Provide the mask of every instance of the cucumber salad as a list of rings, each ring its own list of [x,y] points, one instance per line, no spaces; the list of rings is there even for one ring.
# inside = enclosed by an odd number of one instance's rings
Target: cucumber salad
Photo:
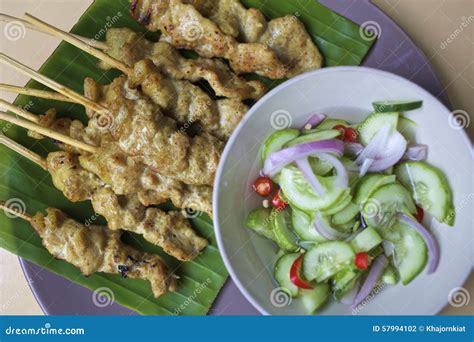
[[[293,297],[299,297],[309,313],[317,312],[331,297],[355,309],[379,284],[408,284],[426,268],[428,273],[436,272],[439,262],[439,247],[432,234],[423,224],[431,219],[452,226],[455,218],[451,189],[443,173],[437,168],[425,162],[429,148],[415,141],[416,124],[401,113],[422,107],[422,101],[398,102],[373,102],[374,111],[362,122],[353,124],[341,119],[329,118],[322,114],[311,114],[303,127],[278,130],[267,138],[261,150],[262,168],[260,175],[252,185],[255,193],[263,197],[261,206],[251,211],[246,220],[246,227],[274,242],[280,249],[274,269],[274,277],[280,288]]]

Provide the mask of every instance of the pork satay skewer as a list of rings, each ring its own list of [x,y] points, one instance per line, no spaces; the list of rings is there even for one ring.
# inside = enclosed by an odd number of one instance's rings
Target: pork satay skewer
[[[151,98],[155,104],[159,106],[166,115],[172,117],[180,123],[199,122],[201,127],[206,131],[223,140],[227,139],[248,110],[247,106],[237,99],[226,99],[214,101],[210,96],[197,86],[189,82],[173,80],[163,76],[152,61],[146,59],[138,62],[131,68],[111,57],[102,51],[95,49],[78,39],[63,31],[28,14],[25,15],[26,20],[32,24],[50,32],[57,37],[62,39],[117,69],[122,71],[129,78],[129,85],[133,88],[140,86],[143,93]]]
[[[244,73],[253,72],[271,78],[291,77],[303,72],[319,68],[322,64],[322,56],[306,30],[302,22],[294,15],[286,15],[267,22],[263,14],[256,8],[246,8],[237,0],[202,1],[174,0],[133,0],[130,7],[130,11],[137,21],[143,25],[150,31],[161,31],[160,39],[169,42],[175,47],[196,50],[199,55],[206,57],[222,57],[228,60],[233,70],[237,73]]]
[[[31,88],[22,87],[1,83],[0,84],[0,91],[4,91],[19,94],[31,96],[41,98],[59,101],[64,102],[78,103],[78,102],[70,98],[59,93]]]
[[[157,107],[146,97],[135,90],[128,96],[122,92],[131,91],[126,85],[127,81],[122,77],[116,78],[108,88],[114,91],[112,99],[108,102],[109,110],[101,105],[42,75],[5,55],[0,52],[0,61],[37,80],[47,86],[56,90],[66,96],[74,95],[74,99],[96,114],[96,107],[100,110],[99,115],[93,115],[95,119],[104,117],[113,121],[113,130],[108,131],[124,152],[132,156],[139,156],[143,163],[162,174],[179,180],[186,184],[197,185],[212,185],[214,177],[223,147],[223,143],[211,135],[204,133],[191,138],[181,132],[173,119],[163,116]],[[34,130],[34,126],[29,125],[28,129]]]
[[[124,277],[146,280],[150,282],[153,294],[157,298],[168,292],[176,290],[176,277],[169,270],[164,260],[160,256],[137,250],[123,243],[120,238],[122,232],[118,230],[113,231],[103,226],[86,226],[70,218],[60,210],[53,208],[46,208],[46,216],[38,211],[33,217],[27,214],[7,206],[4,201],[0,201],[0,208],[9,213],[25,220],[31,225],[41,238],[43,245],[53,257],[67,262],[78,268],[85,277],[97,272],[113,274],[119,274]]]
[[[18,22],[25,26],[26,27],[35,30],[40,31],[44,33],[49,33],[44,31],[39,28],[32,25],[28,22],[20,18],[14,17],[6,14],[0,13],[0,21],[3,22],[7,23],[12,22]],[[72,34],[73,36],[91,46],[98,49],[102,49],[103,50],[108,48],[108,45],[104,42],[74,34]]]
[[[155,42],[147,40],[144,36],[128,28],[111,28],[106,31],[106,43],[73,34],[72,35],[89,45],[105,52],[112,57],[130,67],[140,60],[148,58],[153,62],[160,72],[172,79],[194,82],[204,79],[210,84],[217,96],[240,99],[258,99],[266,92],[266,86],[259,80],[248,80],[235,74],[226,64],[218,59],[202,58],[192,59],[184,58],[175,47],[165,41]],[[0,20],[20,22],[29,28],[52,35],[51,31],[46,31],[22,19],[0,14]],[[110,65],[101,61],[100,66],[105,69],[109,69]]]
[[[11,111],[23,118],[33,122],[35,123],[39,123],[39,117],[19,107],[17,107],[6,101],[2,99],[0,99],[0,107],[3,107],[5,111],[6,110]]]
[[[175,207],[207,212],[212,217],[212,188],[208,186],[188,185],[176,180],[162,175],[152,170],[139,161],[127,155],[112,141],[105,141],[95,154],[80,155],[78,159],[81,167],[93,173],[112,188],[117,195],[124,195],[137,194],[141,203],[146,206],[160,204],[170,200]],[[95,130],[86,130],[80,121],[67,118],[55,119],[55,111],[49,109],[45,115],[39,116],[42,124],[49,128],[60,129],[63,134],[82,140],[103,140],[103,133]],[[38,116],[10,104],[9,109],[14,113],[26,112],[30,116]],[[67,151],[71,151],[70,146],[60,143],[59,147]],[[29,130],[28,134],[36,139],[43,139],[41,135],[34,135]],[[101,137],[96,139],[93,135],[98,133]],[[73,152],[81,153],[74,148]]]
[[[90,100],[69,88],[39,73],[35,71],[23,64],[11,58],[3,53],[0,53],[0,62],[4,63],[10,66],[24,74],[58,92],[74,100],[78,103],[99,113],[108,113],[108,110],[100,105]]]
[[[88,152],[93,153],[97,152],[97,147],[87,144],[81,141],[76,140],[66,135],[57,132],[50,129],[20,118],[13,117],[4,112],[0,112],[0,120],[2,120],[10,123],[24,128],[30,130],[34,131],[40,134],[62,142],[73,146],[77,148]]]
[[[46,170],[51,176],[55,187],[62,192],[69,201],[74,202],[90,200],[96,212],[106,218],[110,229],[116,230],[121,229],[141,234],[146,240],[163,248],[165,252],[182,261],[190,260],[197,256],[207,245],[207,241],[196,234],[188,221],[182,214],[175,212],[168,213],[156,208],[147,208],[140,204],[136,195],[118,196],[96,176],[81,167],[75,155],[69,152],[50,152],[46,160],[23,147],[19,148],[19,144],[4,136],[0,141],[20,154],[36,163],[41,167],[46,166]]]

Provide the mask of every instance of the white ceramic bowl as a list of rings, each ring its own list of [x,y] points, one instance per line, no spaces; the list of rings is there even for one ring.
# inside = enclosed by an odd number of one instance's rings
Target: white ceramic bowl
[[[465,119],[463,112],[452,113],[429,93],[417,85],[401,77],[382,71],[361,67],[338,67],[323,69],[296,77],[286,82],[267,94],[248,112],[227,143],[217,173],[213,197],[214,221],[218,244],[225,263],[233,279],[246,297],[262,314],[305,315],[305,310],[296,298],[291,301],[278,290],[272,275],[277,249],[273,243],[245,228],[244,221],[250,210],[260,205],[262,199],[252,192],[251,185],[261,169],[260,152],[262,144],[266,137],[277,129],[301,126],[311,112],[317,112],[357,123],[372,111],[371,102],[381,100],[423,100],[423,108],[405,114],[418,124],[416,136],[417,141],[429,145],[428,162],[443,169],[453,190],[456,213],[456,222],[454,227],[425,222],[432,230],[441,247],[441,261],[436,274],[427,275],[426,270],[407,286],[398,285],[385,287],[359,311],[353,312],[350,307],[333,301],[322,310],[321,314],[342,315],[358,314],[369,315],[425,315],[436,314],[451,300],[455,306],[467,293],[460,288],[470,272],[473,264],[473,169],[472,146],[464,131],[456,126],[454,116]]]

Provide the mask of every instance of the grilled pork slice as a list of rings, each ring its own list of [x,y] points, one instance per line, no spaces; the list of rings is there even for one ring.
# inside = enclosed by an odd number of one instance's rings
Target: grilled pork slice
[[[288,68],[288,72],[285,76],[288,78],[310,70],[317,69],[322,66],[323,59],[321,54],[309,35],[301,21],[295,15],[288,15],[271,20],[268,22],[260,10],[253,8],[246,9],[239,0],[181,0],[185,3],[193,5],[200,14],[216,23],[217,25],[224,33],[233,37],[238,41],[244,43],[260,43],[268,46]]]
[[[98,177],[82,168],[79,164],[76,156],[68,152],[63,151],[50,153],[47,159],[47,164],[55,186],[64,193],[67,198],[72,201],[82,201],[90,199],[95,211],[107,220],[109,228],[113,230],[122,229],[143,235],[146,240],[163,248],[165,252],[180,260],[186,261],[195,258],[207,245],[207,240],[198,236],[185,216],[175,212],[167,212],[154,208],[146,208],[139,200],[137,194],[123,195],[117,195],[110,186],[106,186]]]
[[[191,137],[181,130],[176,121],[170,117],[163,115],[159,107],[144,95],[128,87],[128,79],[124,76],[120,76],[107,86],[100,85],[91,79],[86,79],[84,86],[86,96],[92,100],[102,104],[109,109],[110,120],[111,124],[106,127],[113,140],[117,142],[120,148],[129,155],[138,158],[141,162],[162,175],[174,178],[186,184],[195,185],[212,185],[217,167],[224,145],[222,141],[206,132]],[[88,111],[88,116],[95,118],[95,113]]]
[[[237,0],[132,0],[130,10],[133,16],[150,30],[161,30],[163,34],[161,39],[181,48],[194,49],[202,56],[209,57],[223,57],[228,59],[233,70],[238,73],[253,72],[271,78],[288,78],[307,71],[320,68],[323,62],[322,56],[301,22],[296,16],[290,15],[274,19],[268,22],[260,11],[254,8],[247,9]]]
[[[148,241],[163,248],[166,253],[180,260],[185,261],[191,260],[200,254],[200,253],[208,244],[207,240],[198,236],[185,216],[178,212],[165,212],[157,208],[145,208],[140,202],[136,195],[118,196],[109,188],[102,188],[93,194],[92,201],[94,210],[106,218],[110,229],[123,229],[140,234]]]
[[[140,86],[143,93],[149,97],[154,103],[160,107],[164,114],[176,120],[180,125],[195,124],[199,125],[201,129],[224,141],[228,139],[237,125],[248,110],[248,106],[238,99],[228,99],[214,100],[204,91],[199,87],[187,81],[177,80],[165,77],[153,63],[150,59],[145,59],[138,62],[134,65],[133,72],[129,80],[129,86],[133,88]]]
[[[203,80],[207,81],[217,96],[229,98],[234,98],[242,100],[249,99],[258,99],[265,93],[266,89],[262,82],[255,80],[248,80],[235,74],[229,68],[225,63],[218,59],[212,59],[199,57],[195,59],[184,58],[173,46],[166,42],[154,42],[147,40],[144,36],[128,28],[111,28],[107,31],[106,40],[109,47],[106,51],[109,55],[119,60],[132,67],[138,62],[146,58],[150,59],[160,72],[169,78],[177,80],[185,80],[193,82],[197,82]],[[105,63],[101,61],[100,66],[106,69],[110,67]]]
[[[266,45],[261,43],[239,43],[234,37],[223,32],[218,25],[198,12],[195,7],[180,0],[132,0],[130,8],[131,14],[150,31],[160,30],[162,34],[160,39],[178,48],[195,50],[199,55],[206,58],[221,57],[228,60],[232,69],[238,74],[254,72],[260,75],[273,79],[279,79],[284,78],[288,71],[287,66],[279,60],[274,51]]]
[[[86,226],[71,219],[58,209],[48,208],[46,217],[41,213],[37,213],[32,219],[31,224],[41,237],[44,247],[56,258],[67,262],[79,268],[82,273],[87,276],[97,272],[120,274],[125,277],[147,280],[150,284],[155,297],[159,297],[167,292],[176,290],[176,279],[169,271],[164,261],[160,256],[139,251],[120,241],[121,231],[112,231],[102,226]]]

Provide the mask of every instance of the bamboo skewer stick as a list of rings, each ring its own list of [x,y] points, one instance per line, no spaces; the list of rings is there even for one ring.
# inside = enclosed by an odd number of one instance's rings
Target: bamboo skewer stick
[[[8,207],[8,206],[4,201],[0,201],[0,209],[3,209],[4,211],[30,222],[32,221],[32,217],[28,214],[20,212],[19,210]]]
[[[39,123],[39,118],[38,116],[33,114],[2,99],[0,99],[0,107],[2,107],[6,110],[10,111],[30,121],[37,123]]]
[[[33,131],[48,137],[62,142],[78,148],[91,153],[97,153],[97,147],[96,147],[74,139],[69,136],[62,134],[48,128],[40,126],[34,123],[18,118],[14,117],[3,112],[0,112],[0,119]]]
[[[16,17],[11,16],[6,14],[0,13],[0,21],[5,23],[14,22],[18,22],[25,26],[25,27],[51,35],[51,33],[41,28],[35,26],[31,24],[27,21]],[[104,42],[74,34],[71,33],[71,35],[89,45],[97,49],[104,50],[108,49],[108,45]]]
[[[9,148],[19,154],[35,163],[39,166],[45,170],[47,170],[47,164],[45,159],[41,156],[35,153],[11,139],[6,136],[2,133],[0,133],[0,144],[1,144]]]
[[[65,86],[43,75],[42,75],[23,64],[17,61],[2,53],[0,53],[0,61],[10,66],[24,74],[47,86],[72,99],[73,99],[87,108],[89,108],[99,113],[103,114],[108,112],[108,110],[102,106],[94,102],[80,94]]]
[[[5,91],[13,93],[27,95],[40,98],[55,100],[64,102],[79,103],[75,100],[58,93],[50,91],[41,90],[30,88],[22,87],[6,84],[0,83],[0,91]]]
[[[27,13],[25,13],[25,20],[31,24],[45,31],[49,32],[53,35],[66,41],[76,47],[82,50],[103,61],[109,65],[119,70],[128,75],[132,74],[132,68],[129,67],[103,52],[94,48],[81,40],[73,36],[72,35],[34,17]]]

